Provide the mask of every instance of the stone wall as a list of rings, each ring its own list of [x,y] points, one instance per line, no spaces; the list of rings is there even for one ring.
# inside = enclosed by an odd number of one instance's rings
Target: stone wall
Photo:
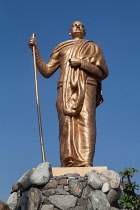
[[[120,179],[119,175],[115,172],[110,170],[103,171],[99,174],[97,171],[93,170],[89,172],[83,177],[78,174],[67,174],[55,177],[52,176],[52,172],[50,164],[46,162],[38,165],[36,169],[32,169],[28,171],[14,184],[12,188],[12,192],[7,202],[11,210],[113,210],[117,209],[117,202],[119,197],[120,191]]]

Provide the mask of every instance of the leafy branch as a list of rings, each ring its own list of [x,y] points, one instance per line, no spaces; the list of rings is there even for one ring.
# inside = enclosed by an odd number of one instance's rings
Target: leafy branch
[[[139,189],[139,185],[136,184],[136,182],[132,182],[131,179],[134,175],[136,173],[138,173],[138,169],[132,168],[125,168],[124,171],[123,171],[119,173],[122,179],[122,184],[124,183],[124,179],[127,179],[127,184],[125,184],[125,186],[123,190],[124,194],[120,197],[119,202],[120,207],[129,209],[134,210],[139,210],[140,208],[140,196],[135,193],[135,191]]]

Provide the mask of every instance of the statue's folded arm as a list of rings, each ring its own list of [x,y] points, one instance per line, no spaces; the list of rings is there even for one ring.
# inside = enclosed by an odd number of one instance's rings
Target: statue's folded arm
[[[81,68],[85,70],[89,73],[95,75],[99,77],[102,77],[103,73],[102,70],[101,70],[95,65],[83,60],[81,60]]]

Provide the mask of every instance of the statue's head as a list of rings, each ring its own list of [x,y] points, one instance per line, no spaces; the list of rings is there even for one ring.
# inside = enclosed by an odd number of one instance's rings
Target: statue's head
[[[74,38],[78,37],[79,38],[83,38],[86,34],[85,28],[82,22],[78,21],[74,21],[76,22],[73,22],[70,28],[70,30],[69,35],[70,35]]]

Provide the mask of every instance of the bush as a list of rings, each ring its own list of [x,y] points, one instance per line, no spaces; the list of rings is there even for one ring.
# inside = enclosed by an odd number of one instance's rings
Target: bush
[[[127,179],[127,184],[125,180],[125,184],[126,183],[123,190],[123,195],[121,196],[119,200],[119,204],[120,208],[136,210],[139,210],[140,208],[140,196],[135,193],[135,191],[139,189],[139,186],[135,183],[137,182],[132,182],[131,179],[134,175],[136,173],[138,173],[138,170],[134,168],[125,168],[124,171],[123,171],[119,173],[122,179],[122,186],[124,182],[124,179]]]

